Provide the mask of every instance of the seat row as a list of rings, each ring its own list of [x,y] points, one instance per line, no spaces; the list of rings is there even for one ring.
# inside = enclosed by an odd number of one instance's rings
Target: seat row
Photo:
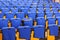
[[[31,8],[29,7],[36,8],[51,8],[49,7],[56,8],[60,8],[60,4],[58,5],[57,3],[56,6],[53,4],[41,4],[33,3],[35,4],[31,4],[27,5],[29,4],[23,5],[14,5],[16,6],[12,5],[0,5],[0,8],[19,8],[19,9],[23,7],[24,8]]]
[[[9,8],[18,7],[16,6],[20,7],[23,6],[27,8],[27,6],[30,7],[31,6],[36,8],[37,6],[41,8],[46,7],[46,8],[50,8],[51,5],[53,8],[57,8],[58,7],[59,9],[60,5],[59,3],[54,3],[52,2],[50,3],[46,1],[42,1],[44,2],[42,4],[40,0],[31,0],[30,2],[30,0],[26,2],[24,1],[18,1],[10,2],[6,1],[2,2],[0,1],[1,6],[0,4],[0,6],[3,8],[8,7]],[[27,3],[28,3],[28,4],[27,5]]]
[[[47,19],[50,18],[60,18],[60,13],[58,12],[53,13],[55,12],[53,12],[41,13],[40,12],[36,13],[32,13],[30,12],[26,13],[22,12],[16,13],[10,13],[6,12],[8,13],[0,13],[0,18],[3,18],[4,16],[9,19],[14,18],[16,15],[16,18],[22,18],[20,19],[26,18],[27,15],[28,18],[32,18],[34,20],[38,17],[40,17],[44,18],[45,16],[45,14]]]
[[[20,12],[29,13],[27,12],[38,13],[36,12],[41,13],[45,13],[54,12],[55,13],[60,11],[60,8],[33,8],[35,7],[31,8],[21,8],[17,7],[19,8],[0,8],[0,12],[5,13],[10,12],[15,13]]]
[[[22,19],[18,18],[11,18],[10,20],[6,19],[4,19],[0,18],[0,25],[1,23],[0,28],[5,27],[9,26],[8,25],[9,20],[11,22],[11,26],[17,28],[19,26],[30,26],[30,27],[34,26],[34,20],[30,18],[26,18]],[[55,25],[56,24],[56,20],[58,20],[58,24],[56,25],[60,26],[60,18],[55,19],[57,18],[49,18],[47,19],[48,21],[48,25]],[[45,28],[46,23],[45,25],[46,21],[44,18],[39,17],[37,18],[36,19],[37,25],[43,25]]]
[[[35,27],[34,25],[32,29],[31,28],[30,26],[19,26],[17,29],[19,33],[20,38],[27,39],[25,40],[30,40],[31,34],[32,31],[31,31],[33,28],[34,32],[34,37],[37,38],[43,38],[44,40],[45,36],[45,27],[41,25],[36,25]],[[15,40],[16,38],[15,34],[16,34],[15,28],[13,27],[7,28],[9,27],[4,27],[2,28],[3,40]],[[49,26],[50,34],[50,35],[57,36],[58,36],[58,31],[59,33],[58,28],[58,26],[56,25],[51,25]]]

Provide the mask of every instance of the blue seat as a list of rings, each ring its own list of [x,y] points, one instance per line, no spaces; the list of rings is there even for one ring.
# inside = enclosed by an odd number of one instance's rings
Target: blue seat
[[[34,0],[33,3],[37,3],[38,1],[39,0]]]
[[[19,18],[11,18],[11,21],[10,19],[12,26],[12,27],[19,28],[17,27],[21,26],[21,19]]]
[[[24,3],[27,3],[28,0],[24,0]]]
[[[25,16],[24,12],[20,12],[22,13],[16,13],[16,17],[19,18],[23,19]]]
[[[10,12],[8,11],[11,9],[6,8],[2,8],[2,13]]]
[[[51,2],[53,2],[53,0],[48,0]]]
[[[40,4],[36,6],[38,6],[38,8],[43,8],[44,6]]]
[[[6,6],[11,4],[8,3],[10,2],[8,2],[5,0],[6,1],[2,3]]]
[[[47,14],[46,12],[46,16],[47,18],[51,17],[52,18],[53,17],[53,13],[52,12],[48,12]]]
[[[4,14],[2,13],[0,13],[0,18],[3,18],[4,16]]]
[[[37,17],[44,17],[44,13],[39,13],[41,12],[37,13]]]
[[[50,35],[57,36],[58,36],[58,26],[56,25],[49,25]]]
[[[48,25],[52,25],[56,24],[56,19],[54,18],[48,18]]]
[[[20,38],[30,39],[31,30],[30,26],[19,26],[18,29],[19,34]]]
[[[3,27],[8,27],[8,19],[6,19],[0,18],[0,29]]]
[[[13,5],[7,5],[7,7],[10,11],[12,7],[13,9]]]
[[[13,6],[17,6],[18,5],[18,1],[11,1],[11,2]]]
[[[55,8],[55,5],[53,3],[51,4],[52,8]]]
[[[50,9],[51,8],[46,8],[46,11],[44,12],[48,13],[51,12]]]
[[[52,10],[54,13],[58,12],[58,9],[54,8],[52,8]]]
[[[56,18],[59,18],[60,17],[60,13],[59,12],[55,12],[57,13],[54,13]]]
[[[15,40],[15,28],[11,27],[10,28],[6,27],[4,27],[2,28],[3,40]]]
[[[22,12],[24,12],[26,15],[28,11],[28,8],[21,8]]]
[[[29,7],[26,8],[30,8],[31,4],[33,3],[28,1],[27,3],[29,3],[25,5]]]
[[[24,12],[22,10],[24,9],[23,6],[17,6],[18,10],[18,12]]]
[[[2,4],[0,6],[4,5],[3,4],[1,1],[3,0],[0,0],[0,4]]]
[[[57,18],[58,22],[58,26],[60,26],[60,18]]]
[[[36,18],[37,24],[37,25],[41,25],[45,26],[45,19],[40,17],[38,17]]]
[[[10,2],[12,1],[10,0],[6,0]]]
[[[37,6],[36,2],[35,4],[32,4],[31,6],[32,8],[36,8]]]
[[[24,22],[24,26],[28,26],[32,27],[33,25],[33,20],[30,18],[26,19],[28,18],[24,18],[23,20]]]
[[[26,4],[22,1],[20,1],[20,6],[24,6]]]
[[[29,12],[36,13],[36,8],[31,8],[30,7]]]
[[[17,0],[12,0],[12,2],[17,2]]]
[[[28,1],[27,3],[29,3],[25,5],[29,5],[29,7],[32,3],[32,1]]]
[[[0,5],[0,9],[1,11],[3,7]]]
[[[47,4],[46,3],[45,8],[50,8],[50,6],[51,5]]]
[[[16,14],[17,11],[18,13],[18,8],[13,9],[15,8],[11,8],[12,13]]]
[[[5,13],[7,19],[8,17],[9,21],[12,17],[13,19],[15,14],[13,13],[12,13]]]
[[[17,8],[20,9],[21,9],[22,6],[18,5]],[[20,3],[19,2],[19,4],[20,4]]]
[[[60,4],[57,4],[57,7],[60,8]]]
[[[40,13],[44,13],[44,12],[43,8],[38,8],[38,12]]]
[[[28,15],[28,17],[33,19],[34,21],[36,17],[36,13],[29,12]]]
[[[45,27],[41,25],[38,25],[34,27],[34,37],[37,38],[44,38],[45,31]]]
[[[29,3],[25,5],[25,8],[29,9],[31,5],[30,3]]]

